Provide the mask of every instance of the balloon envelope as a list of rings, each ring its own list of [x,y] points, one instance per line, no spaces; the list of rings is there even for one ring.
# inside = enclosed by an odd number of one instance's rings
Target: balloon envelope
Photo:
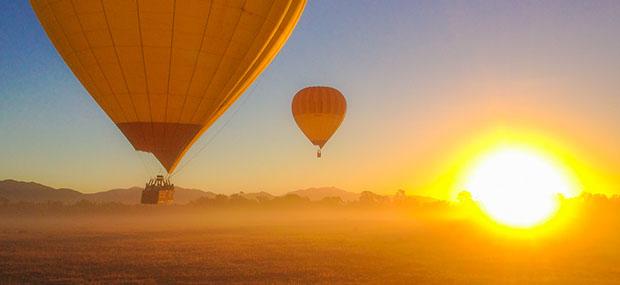
[[[346,111],[346,99],[337,89],[329,87],[317,86],[304,88],[295,94],[292,103],[292,112],[295,120],[298,126],[301,130],[312,143],[320,148],[322,148],[335,132],[343,121]]]
[[[241,1],[219,0],[204,1],[196,0],[31,0],[31,5],[52,42],[69,67],[91,95],[137,150],[153,153],[168,172],[172,172],[189,147],[247,88],[272,60],[288,38],[303,11],[306,0],[261,0]]]

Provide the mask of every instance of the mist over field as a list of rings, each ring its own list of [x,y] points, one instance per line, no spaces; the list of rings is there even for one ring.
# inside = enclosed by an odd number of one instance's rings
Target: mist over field
[[[620,284],[620,80],[620,0],[582,1],[241,0],[5,0],[0,8],[0,284],[558,284]]]
[[[0,208],[0,283],[18,284],[27,283],[196,283],[271,284],[275,283],[398,284],[614,284],[620,276],[619,262],[620,238],[615,232],[620,224],[620,214],[615,210],[620,204],[619,198],[586,194],[563,202],[566,208],[578,209],[580,215],[572,215],[569,223],[557,225],[552,232],[546,232],[533,236],[522,236],[490,229],[488,223],[475,219],[465,201],[457,203],[406,196],[382,198],[367,193],[357,200],[346,202],[337,197],[314,201],[293,194],[270,200],[252,200],[233,195],[199,199],[189,204],[160,207],[82,201],[71,204],[53,203],[4,202]]]

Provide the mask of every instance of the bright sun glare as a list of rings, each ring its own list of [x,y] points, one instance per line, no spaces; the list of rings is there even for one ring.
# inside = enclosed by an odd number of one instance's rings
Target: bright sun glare
[[[500,223],[515,227],[525,228],[534,226],[548,220],[559,208],[558,194],[569,196],[574,191],[573,186],[564,169],[544,154],[531,149],[516,147],[506,147],[497,149],[489,153],[476,162],[467,177],[465,187],[488,215]]]

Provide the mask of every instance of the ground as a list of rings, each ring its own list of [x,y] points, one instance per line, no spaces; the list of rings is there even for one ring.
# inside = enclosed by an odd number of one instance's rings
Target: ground
[[[603,233],[584,239],[559,234],[544,238],[521,240],[494,236],[483,229],[459,220],[428,221],[411,218],[353,218],[349,216],[321,217],[266,218],[260,215],[237,216],[229,220],[218,217],[200,217],[188,223],[173,223],[175,219],[186,220],[190,218],[137,219],[118,217],[79,218],[5,219],[0,226],[0,283],[141,283],[234,283],[239,284],[282,283],[463,284],[616,284],[620,278],[620,237]]]

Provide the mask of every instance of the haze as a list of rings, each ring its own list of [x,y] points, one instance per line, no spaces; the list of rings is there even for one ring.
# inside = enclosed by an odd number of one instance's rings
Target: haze
[[[0,284],[173,284],[180,283],[203,284],[618,284],[620,279],[620,124],[620,54],[620,1],[486,1],[188,0],[23,0],[4,2],[0,11]]]

